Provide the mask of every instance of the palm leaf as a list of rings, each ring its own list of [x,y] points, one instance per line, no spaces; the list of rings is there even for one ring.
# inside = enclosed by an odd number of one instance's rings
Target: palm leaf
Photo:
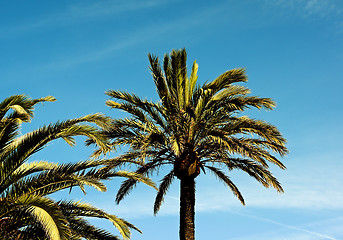
[[[240,192],[233,182],[229,179],[229,177],[224,174],[220,169],[210,166],[206,166],[206,168],[210,169],[212,173],[214,173],[215,176],[219,178],[218,179],[222,181],[230,188],[233,193],[240,201],[244,206],[245,204],[244,199]]]
[[[26,212],[35,218],[42,226],[45,230],[45,232],[50,239],[67,239],[68,230],[65,224],[66,223],[65,219],[54,203],[54,202],[47,198],[35,195],[23,195],[15,200],[16,208],[24,208]]]
[[[164,200],[164,197],[168,190],[171,184],[174,177],[174,170],[173,170],[166,175],[164,177],[161,181],[161,183],[159,187],[158,192],[155,199],[154,208],[154,214],[156,215],[158,212]]]

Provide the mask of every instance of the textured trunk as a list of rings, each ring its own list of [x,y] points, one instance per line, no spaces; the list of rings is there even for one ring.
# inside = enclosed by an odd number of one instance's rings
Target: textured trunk
[[[195,179],[192,177],[184,177],[180,179],[180,233],[179,231],[180,240],[194,240],[195,238],[195,225],[194,221],[195,217]]]

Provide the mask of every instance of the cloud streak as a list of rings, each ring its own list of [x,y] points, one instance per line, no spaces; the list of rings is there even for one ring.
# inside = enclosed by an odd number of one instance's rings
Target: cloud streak
[[[277,221],[266,218],[256,216],[239,212],[230,211],[230,213],[232,213],[241,216],[257,220],[263,222],[269,223],[280,226],[287,229],[294,230],[311,235],[316,237],[320,237],[322,239],[335,240],[339,240],[331,236],[317,232],[318,231],[312,231],[305,228],[291,225],[282,223]],[[286,239],[284,237],[284,235],[282,239]],[[242,240],[244,239],[240,238],[238,238]],[[295,238],[297,239],[299,240],[299,238]]]
[[[39,19],[35,20],[29,20],[25,23],[22,24],[9,26],[0,30],[0,38],[6,38],[28,33],[29,32],[37,31],[43,29],[61,27],[93,21],[113,17],[117,15],[140,10],[152,8],[167,4],[170,4],[170,1],[159,1],[155,0],[145,1],[130,0],[126,1],[112,1],[109,0],[105,1],[98,1],[91,3],[85,3],[85,2],[69,5],[62,11],[39,16]]]
[[[49,63],[35,64],[37,66],[30,66],[29,69],[40,73],[63,70],[87,63],[100,61],[109,57],[113,57],[116,53],[150,40],[155,39],[162,41],[171,33],[175,34],[175,31],[183,31],[195,26],[199,26],[222,10],[221,6],[215,6],[211,8],[207,8],[190,15],[182,16],[172,20],[159,22],[152,24],[140,26],[124,33],[112,35],[106,43],[95,45],[93,49],[91,47],[85,54],[76,54],[72,51],[69,55],[57,56]],[[68,12],[62,15],[70,16],[62,19],[72,18],[74,13],[84,20],[102,16],[106,13],[109,15],[115,11],[120,12],[137,10],[146,7],[154,7],[163,3],[151,2],[147,2],[145,5],[141,3],[131,8],[128,4],[124,4],[118,9],[112,6],[107,9],[104,3],[94,4],[94,6],[88,5],[83,7],[79,6],[69,7],[74,10],[66,11]],[[35,23],[35,27],[46,25],[52,25],[60,19],[60,17],[54,17],[51,19],[43,23],[39,22]],[[65,24],[70,23],[70,21],[65,20]],[[95,11],[91,12],[94,7]]]
[[[342,11],[339,6],[339,2],[336,0],[263,0],[264,4],[268,6],[285,9],[294,12],[298,15],[304,17],[314,17],[314,16],[322,18],[332,15],[338,15],[342,13]]]

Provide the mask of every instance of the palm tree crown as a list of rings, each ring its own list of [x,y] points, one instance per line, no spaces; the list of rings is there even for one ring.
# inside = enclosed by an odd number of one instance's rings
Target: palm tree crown
[[[86,185],[94,187],[101,191],[105,191],[107,187],[100,181],[117,176],[127,177],[153,185],[151,181],[134,173],[122,171],[105,171],[98,167],[104,164],[103,160],[89,160],[76,163],[60,164],[49,163],[44,161],[34,162],[27,162],[32,155],[40,150],[53,140],[61,138],[71,145],[75,144],[74,136],[88,136],[87,144],[95,143],[106,153],[109,149],[106,137],[100,133],[99,128],[88,124],[93,123],[106,130],[109,126],[111,119],[100,114],[88,115],[80,118],[72,119],[42,127],[24,135],[19,136],[18,130],[22,122],[29,122],[33,116],[34,105],[41,102],[56,100],[52,97],[37,99],[30,99],[23,95],[14,95],[0,102],[0,221],[1,235],[7,239],[107,239],[118,240],[119,238],[106,231],[92,225],[83,217],[92,217],[108,219],[116,226],[125,239],[130,238],[130,229],[138,229],[126,221],[88,204],[74,201],[56,201],[46,196],[57,191],[75,186],[79,186],[83,192]]]
[[[144,160],[145,164],[137,168],[137,173],[149,175],[164,165],[172,165],[172,170],[162,178],[156,197],[154,207],[154,214],[158,212],[170,185],[176,178],[180,180],[180,239],[194,239],[194,222],[195,184],[194,179],[202,172],[210,171],[228,186],[240,201],[244,204],[243,196],[227,174],[234,169],[242,170],[266,187],[273,187],[279,192],[283,191],[281,185],[268,169],[270,163],[275,164],[282,169],[286,167],[272,153],[276,153],[282,156],[289,152],[285,146],[286,141],[276,127],[264,121],[253,119],[246,116],[240,116],[241,112],[251,107],[258,108],[273,109],[275,103],[269,98],[263,98],[249,95],[249,88],[234,83],[243,83],[247,81],[245,70],[240,68],[227,71],[214,80],[201,85],[197,84],[198,64],[194,62],[189,76],[187,72],[187,55],[185,49],[172,51],[170,55],[165,55],[162,68],[157,57],[149,54],[150,67],[160,100],[159,102],[152,102],[122,91],[111,90],[106,93],[114,100],[108,100],[107,105],[114,108],[123,110],[130,114],[127,118],[115,120],[111,130],[107,134],[112,140],[112,145],[130,145],[129,150],[117,159],[134,161]],[[116,201],[120,202],[123,198],[136,184],[135,180],[129,179],[124,181],[118,192]]]

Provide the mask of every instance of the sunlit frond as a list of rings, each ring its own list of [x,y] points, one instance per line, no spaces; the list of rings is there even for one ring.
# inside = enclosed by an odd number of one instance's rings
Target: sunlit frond
[[[109,214],[100,209],[97,208],[89,204],[80,202],[68,201],[62,201],[58,203],[60,204],[62,210],[66,216],[71,219],[75,220],[80,217],[92,217],[106,219],[112,222],[112,223],[118,230],[124,239],[130,239],[131,235],[131,229],[137,230],[139,232],[141,231],[138,229],[133,225],[123,219],[111,214]],[[78,233],[82,235],[82,232]]]
[[[68,228],[66,226],[66,221],[63,215],[60,211],[55,203],[51,200],[45,197],[42,197],[38,195],[23,195],[15,200],[16,208],[22,208],[29,214],[35,218],[42,226],[45,230],[45,232],[49,238],[53,240],[56,239],[67,239],[69,232]]]

